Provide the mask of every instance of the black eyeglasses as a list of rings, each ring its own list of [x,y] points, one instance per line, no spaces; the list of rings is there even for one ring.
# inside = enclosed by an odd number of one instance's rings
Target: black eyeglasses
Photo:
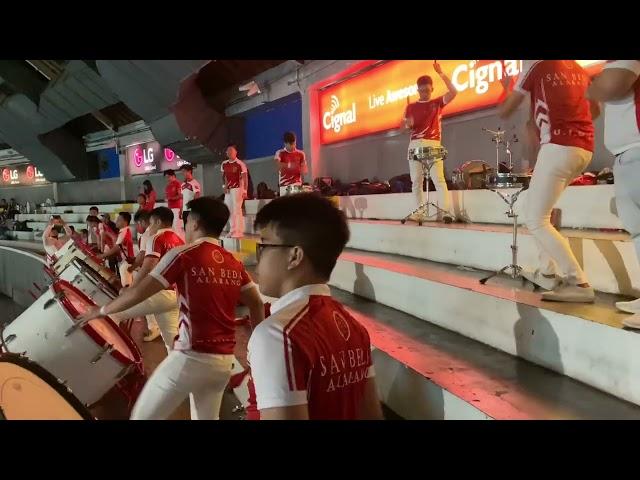
[[[264,249],[270,247],[277,248],[275,247],[288,248],[292,248],[296,246],[294,245],[282,244],[274,244],[262,243],[258,242],[257,244],[256,242],[256,261],[260,261],[261,254]]]

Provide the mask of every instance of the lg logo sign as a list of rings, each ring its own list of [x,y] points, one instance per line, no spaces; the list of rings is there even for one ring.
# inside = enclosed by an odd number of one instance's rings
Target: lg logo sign
[[[140,167],[145,164],[153,163],[154,159],[154,155],[153,148],[143,148],[137,147],[134,153],[134,159],[136,167]]]

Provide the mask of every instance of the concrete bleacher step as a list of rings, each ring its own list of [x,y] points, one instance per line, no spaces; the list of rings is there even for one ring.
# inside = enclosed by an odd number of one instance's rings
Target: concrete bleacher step
[[[640,407],[605,393],[562,375],[500,351],[397,310],[361,298],[332,287],[333,295],[349,309],[353,316],[367,328],[374,348],[373,356],[377,382],[382,401],[398,414],[407,419],[640,419]]]
[[[613,303],[618,297],[599,293],[596,304],[568,304],[541,301],[539,294],[521,286],[521,282],[502,277],[493,279],[483,286],[477,281],[486,273],[463,270],[454,266],[394,255],[348,250],[339,259],[330,281],[330,285],[388,306],[572,378],[633,403],[640,404],[640,335],[622,328],[623,313],[616,312]]]
[[[349,224],[351,236],[348,247],[360,250],[395,254],[484,270],[497,270],[511,263],[512,227],[506,225],[425,223],[421,227],[412,222],[403,225],[396,221],[351,220]],[[616,232],[587,229],[561,229],[562,235],[568,238],[573,251],[595,289],[607,293],[635,295],[640,294],[640,267],[633,243],[626,232]],[[521,266],[535,269],[539,262],[534,240],[525,227],[518,228],[518,262]]]

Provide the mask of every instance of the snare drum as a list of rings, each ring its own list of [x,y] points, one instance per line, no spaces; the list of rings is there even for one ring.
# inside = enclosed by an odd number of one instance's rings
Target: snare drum
[[[303,191],[303,186],[301,185],[289,185],[285,187],[285,195],[291,195],[304,192]]]
[[[2,354],[0,358],[0,420],[90,420],[94,419],[87,409],[60,380],[39,365],[22,356],[13,354]]]
[[[91,267],[82,259],[75,257],[71,261],[59,275],[59,279],[67,281],[84,293],[87,297],[91,298],[96,305],[101,306],[105,305],[118,296],[118,291],[101,275]]]
[[[2,333],[7,351],[15,353],[25,353],[31,359],[65,382],[82,402],[88,405],[95,403],[108,391],[133,370],[143,371],[141,355],[133,341],[108,317],[95,319],[85,324],[81,324],[76,321],[82,314],[95,305],[86,295],[64,280],[58,280],[53,283],[45,293],[24,312],[4,329]]]
[[[496,174],[491,174],[487,176],[487,185],[489,189],[512,188],[528,188],[530,182],[531,176],[530,174],[506,173],[498,173]]]
[[[409,156],[411,159],[420,161],[425,160],[430,161],[443,159],[447,157],[447,152],[445,148],[441,146],[419,146],[421,147],[416,147],[409,150]]]

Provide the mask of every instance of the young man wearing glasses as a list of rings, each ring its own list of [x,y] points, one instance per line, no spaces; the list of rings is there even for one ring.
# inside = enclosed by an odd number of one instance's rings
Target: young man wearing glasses
[[[271,315],[255,328],[248,345],[248,358],[261,419],[382,419],[382,414],[374,377],[369,336],[365,328],[352,317],[343,306],[332,298],[327,282],[339,256],[349,238],[349,231],[344,214],[333,206],[328,200],[311,192],[277,198],[265,206],[257,214],[255,224],[260,233],[260,242],[257,246],[258,265],[257,270],[261,292],[267,296],[280,298],[271,307]]]

